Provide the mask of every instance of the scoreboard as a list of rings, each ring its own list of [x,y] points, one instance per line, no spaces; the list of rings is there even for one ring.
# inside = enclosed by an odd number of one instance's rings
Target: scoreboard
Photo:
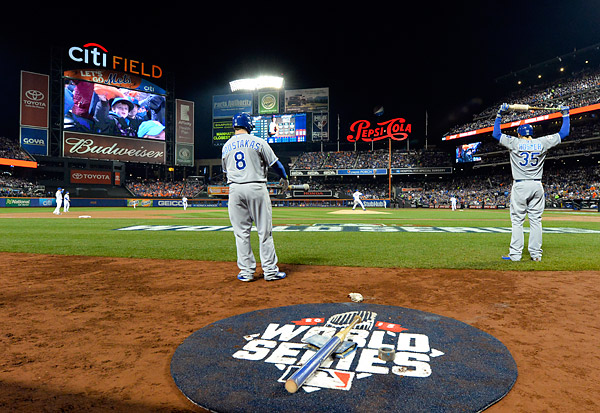
[[[307,138],[307,117],[306,113],[296,113],[294,114],[280,114],[253,116],[255,128],[251,133],[256,136],[265,140],[269,143],[299,143],[306,142]]]

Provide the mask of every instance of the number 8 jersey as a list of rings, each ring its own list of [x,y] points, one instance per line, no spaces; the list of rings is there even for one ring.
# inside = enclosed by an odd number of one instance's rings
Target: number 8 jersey
[[[534,139],[525,139],[502,134],[499,140],[499,143],[509,149],[512,174],[514,180],[541,180],[543,173],[543,166],[547,151],[561,142],[560,134],[555,134],[549,135]]]
[[[267,182],[267,171],[269,167],[275,163],[278,159],[272,149],[266,141],[252,135],[246,133],[234,135],[224,144],[222,151],[222,162],[223,172],[227,174],[227,183],[234,183]]]

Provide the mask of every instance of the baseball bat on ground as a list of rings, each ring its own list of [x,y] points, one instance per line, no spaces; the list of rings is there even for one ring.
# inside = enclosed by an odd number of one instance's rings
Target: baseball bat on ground
[[[509,110],[515,111],[517,112],[521,112],[533,110],[543,110],[560,111],[561,109],[557,107],[540,107],[532,106],[524,104],[512,104],[508,106]]]
[[[291,393],[295,393],[302,385],[337,348],[345,339],[350,330],[358,323],[362,321],[360,316],[356,315],[350,324],[345,328],[336,334],[323,346],[297,371],[286,381],[285,386],[286,390]]]

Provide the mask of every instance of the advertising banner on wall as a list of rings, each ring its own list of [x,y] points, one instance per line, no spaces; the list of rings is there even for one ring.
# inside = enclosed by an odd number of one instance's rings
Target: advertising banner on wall
[[[111,185],[112,183],[112,172],[105,171],[89,170],[83,170],[72,169],[70,172],[70,183],[77,184],[88,184]]]
[[[183,166],[194,166],[194,102],[176,99],[176,111],[175,140],[176,144],[175,151],[175,164]]]
[[[176,143],[183,143],[194,144],[194,102],[176,99]]]
[[[68,70],[63,72],[65,78],[82,80],[102,84],[119,88],[124,88],[154,94],[166,95],[166,91],[162,88],[141,77],[121,72],[104,69],[95,68],[91,69]]]
[[[175,160],[175,164],[183,166],[194,166],[194,147],[193,145],[177,143],[176,145]]]
[[[125,162],[131,162],[161,164],[166,162],[165,142],[157,140],[141,139],[118,137],[94,135],[70,132],[64,132],[62,145],[64,150],[62,152],[64,157],[94,159],[113,160]]]
[[[315,112],[324,113],[329,112],[329,88],[314,88],[310,89],[285,90],[285,113],[308,112]]]
[[[48,156],[48,129],[43,129],[24,127],[20,127],[20,146],[24,149],[29,153],[33,155],[39,155]]]
[[[262,115],[263,114],[275,114],[279,113],[279,91],[270,91],[266,92],[258,92],[258,113]]]
[[[228,139],[233,136],[234,132],[231,119],[224,119],[222,120],[213,120],[212,125],[212,141],[213,145],[218,146],[223,146]]]
[[[48,128],[49,122],[49,76],[43,74],[21,71],[20,118],[20,125],[41,128]]]
[[[312,136],[312,141],[329,141],[329,124],[328,120],[329,114],[327,113],[313,113]]]
[[[212,103],[213,111],[212,118],[232,118],[236,113],[243,112],[252,113],[253,109],[253,93],[243,93],[241,94],[217,95],[213,96],[213,101]]]

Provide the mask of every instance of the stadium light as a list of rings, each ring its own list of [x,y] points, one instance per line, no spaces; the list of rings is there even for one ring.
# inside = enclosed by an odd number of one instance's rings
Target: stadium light
[[[232,93],[239,90],[254,90],[274,88],[275,89],[281,89],[283,86],[284,80],[282,77],[272,76],[259,76],[261,77],[254,78],[240,79],[229,82]]]

